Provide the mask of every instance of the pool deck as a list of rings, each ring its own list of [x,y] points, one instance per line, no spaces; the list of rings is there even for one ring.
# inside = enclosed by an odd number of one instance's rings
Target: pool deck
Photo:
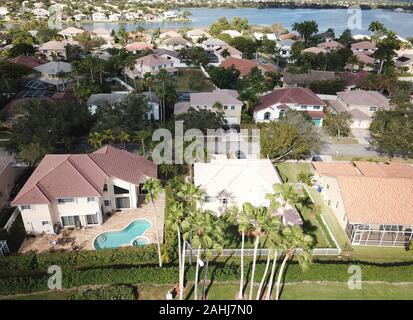
[[[93,242],[96,236],[105,231],[112,231],[121,229],[125,227],[134,220],[141,218],[148,219],[153,225],[147,230],[143,236],[147,238],[149,243],[156,243],[156,237],[153,208],[151,203],[147,203],[136,209],[133,209],[117,212],[105,220],[103,224],[99,226],[83,228],[79,230],[66,230],[66,237],[74,238],[74,242],[79,246],[81,250],[94,250]],[[25,239],[20,248],[19,253],[25,253],[29,251],[36,251],[39,253],[49,252],[52,247],[51,242],[63,237],[62,233],[58,235],[52,235],[48,234],[36,236],[37,237]],[[158,218],[158,223],[160,238],[163,240],[165,203],[165,195],[163,192],[155,202]],[[72,243],[68,243],[66,244],[56,245],[53,247],[57,250],[72,251]]]

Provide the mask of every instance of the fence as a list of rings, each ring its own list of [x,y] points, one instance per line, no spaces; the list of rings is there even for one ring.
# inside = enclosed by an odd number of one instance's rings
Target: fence
[[[200,65],[200,69],[201,71],[207,79],[210,79],[210,75],[209,74],[203,66],[204,65]]]
[[[19,216],[20,212],[18,208],[16,208],[12,214],[3,228],[5,230],[8,232],[9,232],[13,224],[18,216]]]
[[[7,241],[5,240],[0,240],[0,256],[4,256],[9,253],[9,249],[7,243]]]
[[[335,248],[316,248],[311,251],[313,256],[337,256],[341,254],[341,247]],[[235,256],[233,257],[241,256],[242,250],[240,249],[225,249],[221,250],[209,250],[213,256],[223,256],[221,257]],[[186,249],[185,254],[190,257],[197,255],[197,249],[192,249],[191,245],[187,241],[186,245],[188,249]],[[244,257],[252,257],[254,254],[254,249],[247,248],[243,250]],[[257,250],[257,256],[267,256],[270,249],[263,248]],[[283,253],[280,249],[277,253],[277,258],[282,256]],[[300,254],[301,249],[297,249],[294,251],[298,254]]]

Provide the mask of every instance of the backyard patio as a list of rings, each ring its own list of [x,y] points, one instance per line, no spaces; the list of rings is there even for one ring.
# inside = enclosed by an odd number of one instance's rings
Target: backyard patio
[[[108,231],[115,231],[126,227],[129,223],[138,218],[147,219],[153,224],[146,232],[144,236],[148,239],[148,243],[156,243],[156,234],[154,224],[154,216],[152,204],[148,203],[136,209],[127,210],[116,212],[105,220],[101,226],[84,228],[76,230],[63,229],[59,235],[46,234],[37,236],[34,238],[26,238],[20,248],[19,253],[25,253],[31,251],[36,251],[39,253],[58,251],[88,250],[95,250],[93,242],[96,237],[103,232]],[[163,239],[164,223],[165,195],[161,194],[155,202],[158,216],[158,222],[160,238]]]

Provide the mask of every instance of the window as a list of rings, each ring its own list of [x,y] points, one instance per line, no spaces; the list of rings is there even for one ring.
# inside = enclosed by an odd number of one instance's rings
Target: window
[[[104,184],[103,189],[103,191],[108,191],[108,187],[107,184]]]
[[[31,206],[29,205],[22,205],[21,208],[23,210],[30,210],[31,208]]]
[[[228,204],[228,199],[226,198],[222,198],[221,201],[222,204],[224,205]]]
[[[129,208],[131,207],[130,202],[130,198],[128,197],[116,197],[116,208],[119,209],[124,209]]]
[[[318,110],[322,107],[319,106],[313,106],[313,109]]]
[[[110,200],[104,200],[104,206],[110,206],[111,204]]]
[[[264,115],[264,120],[270,120],[271,114],[270,112],[265,112]]]
[[[307,105],[302,105],[301,108],[301,110],[307,110]]]
[[[377,111],[377,107],[369,107],[369,111],[372,112],[373,112]]]
[[[88,203],[93,202],[95,202],[95,198],[93,197],[87,197],[87,201]]]
[[[57,199],[57,200],[59,204],[71,203],[75,202],[75,199],[73,198],[61,198]]]
[[[49,225],[49,221],[42,221],[42,226]]]
[[[228,108],[228,106],[224,106],[224,110],[227,110]]]
[[[114,186],[114,194],[129,194],[129,190],[119,187],[115,185]]]
[[[231,106],[231,110],[235,110],[235,106]]]
[[[81,226],[80,217],[78,216],[61,216],[62,224],[64,227],[67,226]]]
[[[213,197],[211,196],[205,196],[204,199],[205,204],[206,203],[210,203],[213,202]]]
[[[98,220],[98,215],[96,214],[92,214],[94,215],[86,215],[86,220],[88,225],[94,225],[99,223]]]
[[[337,209],[339,205],[339,202],[337,200],[336,207]]]

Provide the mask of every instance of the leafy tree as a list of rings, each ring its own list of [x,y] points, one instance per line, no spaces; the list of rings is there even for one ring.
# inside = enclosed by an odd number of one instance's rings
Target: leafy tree
[[[48,26],[44,26],[40,27],[36,35],[36,38],[39,43],[44,43],[54,39],[59,38],[58,31],[57,29],[46,27]]]
[[[350,29],[345,29],[347,30],[344,30],[340,37],[339,36],[338,42],[342,44],[345,48],[350,48],[351,45],[354,41],[352,37],[352,33]]]
[[[314,93],[319,94],[324,94],[335,95],[336,93],[344,90],[346,85],[345,80],[341,78],[338,78],[334,80],[325,80],[313,81],[309,83],[309,87]]]
[[[208,129],[217,129],[221,127],[225,123],[224,116],[223,112],[217,112],[204,109],[200,109],[198,110],[191,107],[187,112],[178,115],[174,118],[178,121],[183,121],[184,131],[191,129],[198,129],[204,132]]]
[[[75,104],[56,103],[46,103],[41,101],[37,101],[23,106],[18,119],[13,129],[14,133],[11,140],[11,146],[14,151],[21,152],[23,147],[37,142],[40,150],[50,153],[60,150],[65,151],[71,151],[78,142],[78,138],[89,132],[92,120],[87,107]]]
[[[8,56],[11,58],[16,57],[20,55],[27,55],[29,56],[34,54],[35,53],[35,49],[33,46],[33,45],[25,43],[20,43],[13,46],[13,47],[8,50]]]
[[[309,186],[311,186],[312,182],[312,179],[313,175],[314,174],[303,171],[300,171],[297,175],[296,177],[298,181],[299,181],[303,184],[305,184]]]
[[[383,73],[382,72],[385,67],[394,66],[394,59],[397,55],[395,51],[400,48],[400,41],[396,35],[393,31],[389,31],[385,37],[379,42],[377,44],[375,52],[373,54],[374,58],[378,59],[380,62],[380,67],[377,74]]]
[[[297,31],[300,35],[301,37],[304,41],[305,46],[307,46],[308,42],[310,41],[312,36],[316,34],[318,31],[318,25],[316,21],[312,20],[310,21],[304,21],[299,23],[297,22],[292,25],[292,30]]]
[[[239,69],[238,71],[233,65],[229,68],[211,67],[208,72],[211,78],[211,81],[217,86],[222,89],[237,89],[240,73]]]
[[[223,31],[230,28],[231,27],[227,19],[228,18],[222,17],[220,18],[210,26],[209,33],[212,35],[218,35]]]
[[[281,162],[290,159],[298,160],[307,158],[314,154],[318,153],[325,147],[325,142],[317,132],[314,126],[310,123],[306,124],[303,120],[299,120],[300,127],[298,127],[292,124],[292,120],[284,121],[285,117],[283,120],[262,125],[260,137],[261,141],[261,152],[263,156],[267,156],[274,162]],[[312,130],[310,132],[308,124],[312,126]]]
[[[370,143],[386,154],[390,157],[401,156],[405,157],[413,155],[413,113],[411,105],[408,107],[398,107],[394,110],[379,110],[375,112],[373,120],[370,125],[370,130],[371,138]]]
[[[148,142],[149,138],[153,137],[152,136],[152,134],[150,131],[144,130],[139,130],[134,133],[133,140],[139,143],[141,147],[142,152],[142,156],[146,154],[145,146]]]
[[[96,120],[96,124],[93,130],[101,132],[106,129],[110,129],[115,128],[130,133],[141,130],[148,127],[149,123],[148,123],[146,115],[149,110],[147,96],[136,94],[129,94],[126,100],[112,105],[106,104],[108,105],[101,106],[97,109],[95,114]]]
[[[203,65],[207,65],[209,60],[206,52],[202,47],[194,46],[195,47],[186,48],[182,48],[179,52],[178,54],[180,59],[184,60],[187,65],[192,65],[196,66]]]
[[[240,36],[241,37],[235,37],[230,41],[230,45],[234,47],[243,53],[243,57],[247,59],[253,59],[258,48],[258,44],[253,40],[252,39]]]
[[[338,137],[343,136],[345,137],[349,135],[350,131],[350,126],[352,121],[352,117],[351,113],[347,112],[336,113],[326,112],[326,117],[324,120],[323,124],[324,126],[331,135],[338,136]]]

